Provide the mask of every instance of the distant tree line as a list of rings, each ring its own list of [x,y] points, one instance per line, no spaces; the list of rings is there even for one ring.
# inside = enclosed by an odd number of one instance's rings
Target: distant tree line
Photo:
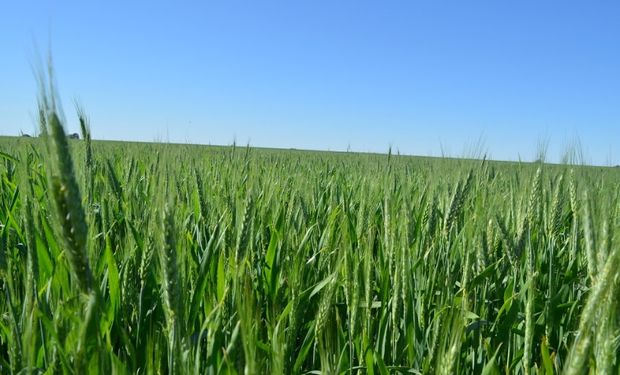
[[[74,139],[79,140],[80,138],[79,134],[77,133],[70,133],[72,134],[68,134],[67,137],[69,139]],[[31,135],[26,133],[20,132],[20,136],[23,137],[27,138],[31,138]]]

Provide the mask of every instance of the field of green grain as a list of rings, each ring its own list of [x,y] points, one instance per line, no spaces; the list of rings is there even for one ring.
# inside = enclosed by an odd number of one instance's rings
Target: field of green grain
[[[620,243],[618,238],[620,170],[608,168],[407,157],[384,155],[90,141],[88,125],[82,112],[82,140],[67,140],[53,105],[42,106],[41,125],[48,135],[36,138],[0,138],[0,372],[8,374],[104,373],[121,374],[451,374],[618,373]]]

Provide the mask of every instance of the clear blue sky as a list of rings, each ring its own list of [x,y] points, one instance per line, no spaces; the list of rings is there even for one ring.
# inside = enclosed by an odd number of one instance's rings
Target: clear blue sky
[[[73,101],[78,98],[91,118],[94,138],[222,144],[238,143],[259,146],[386,152],[389,146],[408,154],[462,156],[472,151],[479,140],[494,159],[533,160],[539,142],[549,142],[548,158],[558,160],[564,149],[578,138],[589,161],[598,164],[620,163],[620,1],[322,1],[219,1],[196,2],[120,1],[4,1],[0,8],[0,134],[8,135],[34,131],[37,92],[32,67],[51,45],[59,88],[70,132],[78,130]]]

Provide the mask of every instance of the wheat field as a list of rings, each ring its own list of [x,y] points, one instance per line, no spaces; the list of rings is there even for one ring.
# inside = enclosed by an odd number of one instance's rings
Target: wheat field
[[[0,138],[0,372],[8,374],[104,373],[121,374],[487,374],[618,373],[618,278],[620,271],[618,169],[578,166],[287,150],[90,141],[88,117],[79,109],[82,140],[68,140],[56,104],[45,94],[39,104],[42,135],[36,138]]]

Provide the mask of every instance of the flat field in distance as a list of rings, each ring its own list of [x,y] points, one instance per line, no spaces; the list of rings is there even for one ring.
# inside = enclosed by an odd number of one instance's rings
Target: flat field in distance
[[[620,245],[618,235],[620,169],[593,167],[288,150],[68,140],[68,150],[45,138],[0,137],[0,373],[85,373],[272,374],[517,373],[609,373],[618,371]]]

